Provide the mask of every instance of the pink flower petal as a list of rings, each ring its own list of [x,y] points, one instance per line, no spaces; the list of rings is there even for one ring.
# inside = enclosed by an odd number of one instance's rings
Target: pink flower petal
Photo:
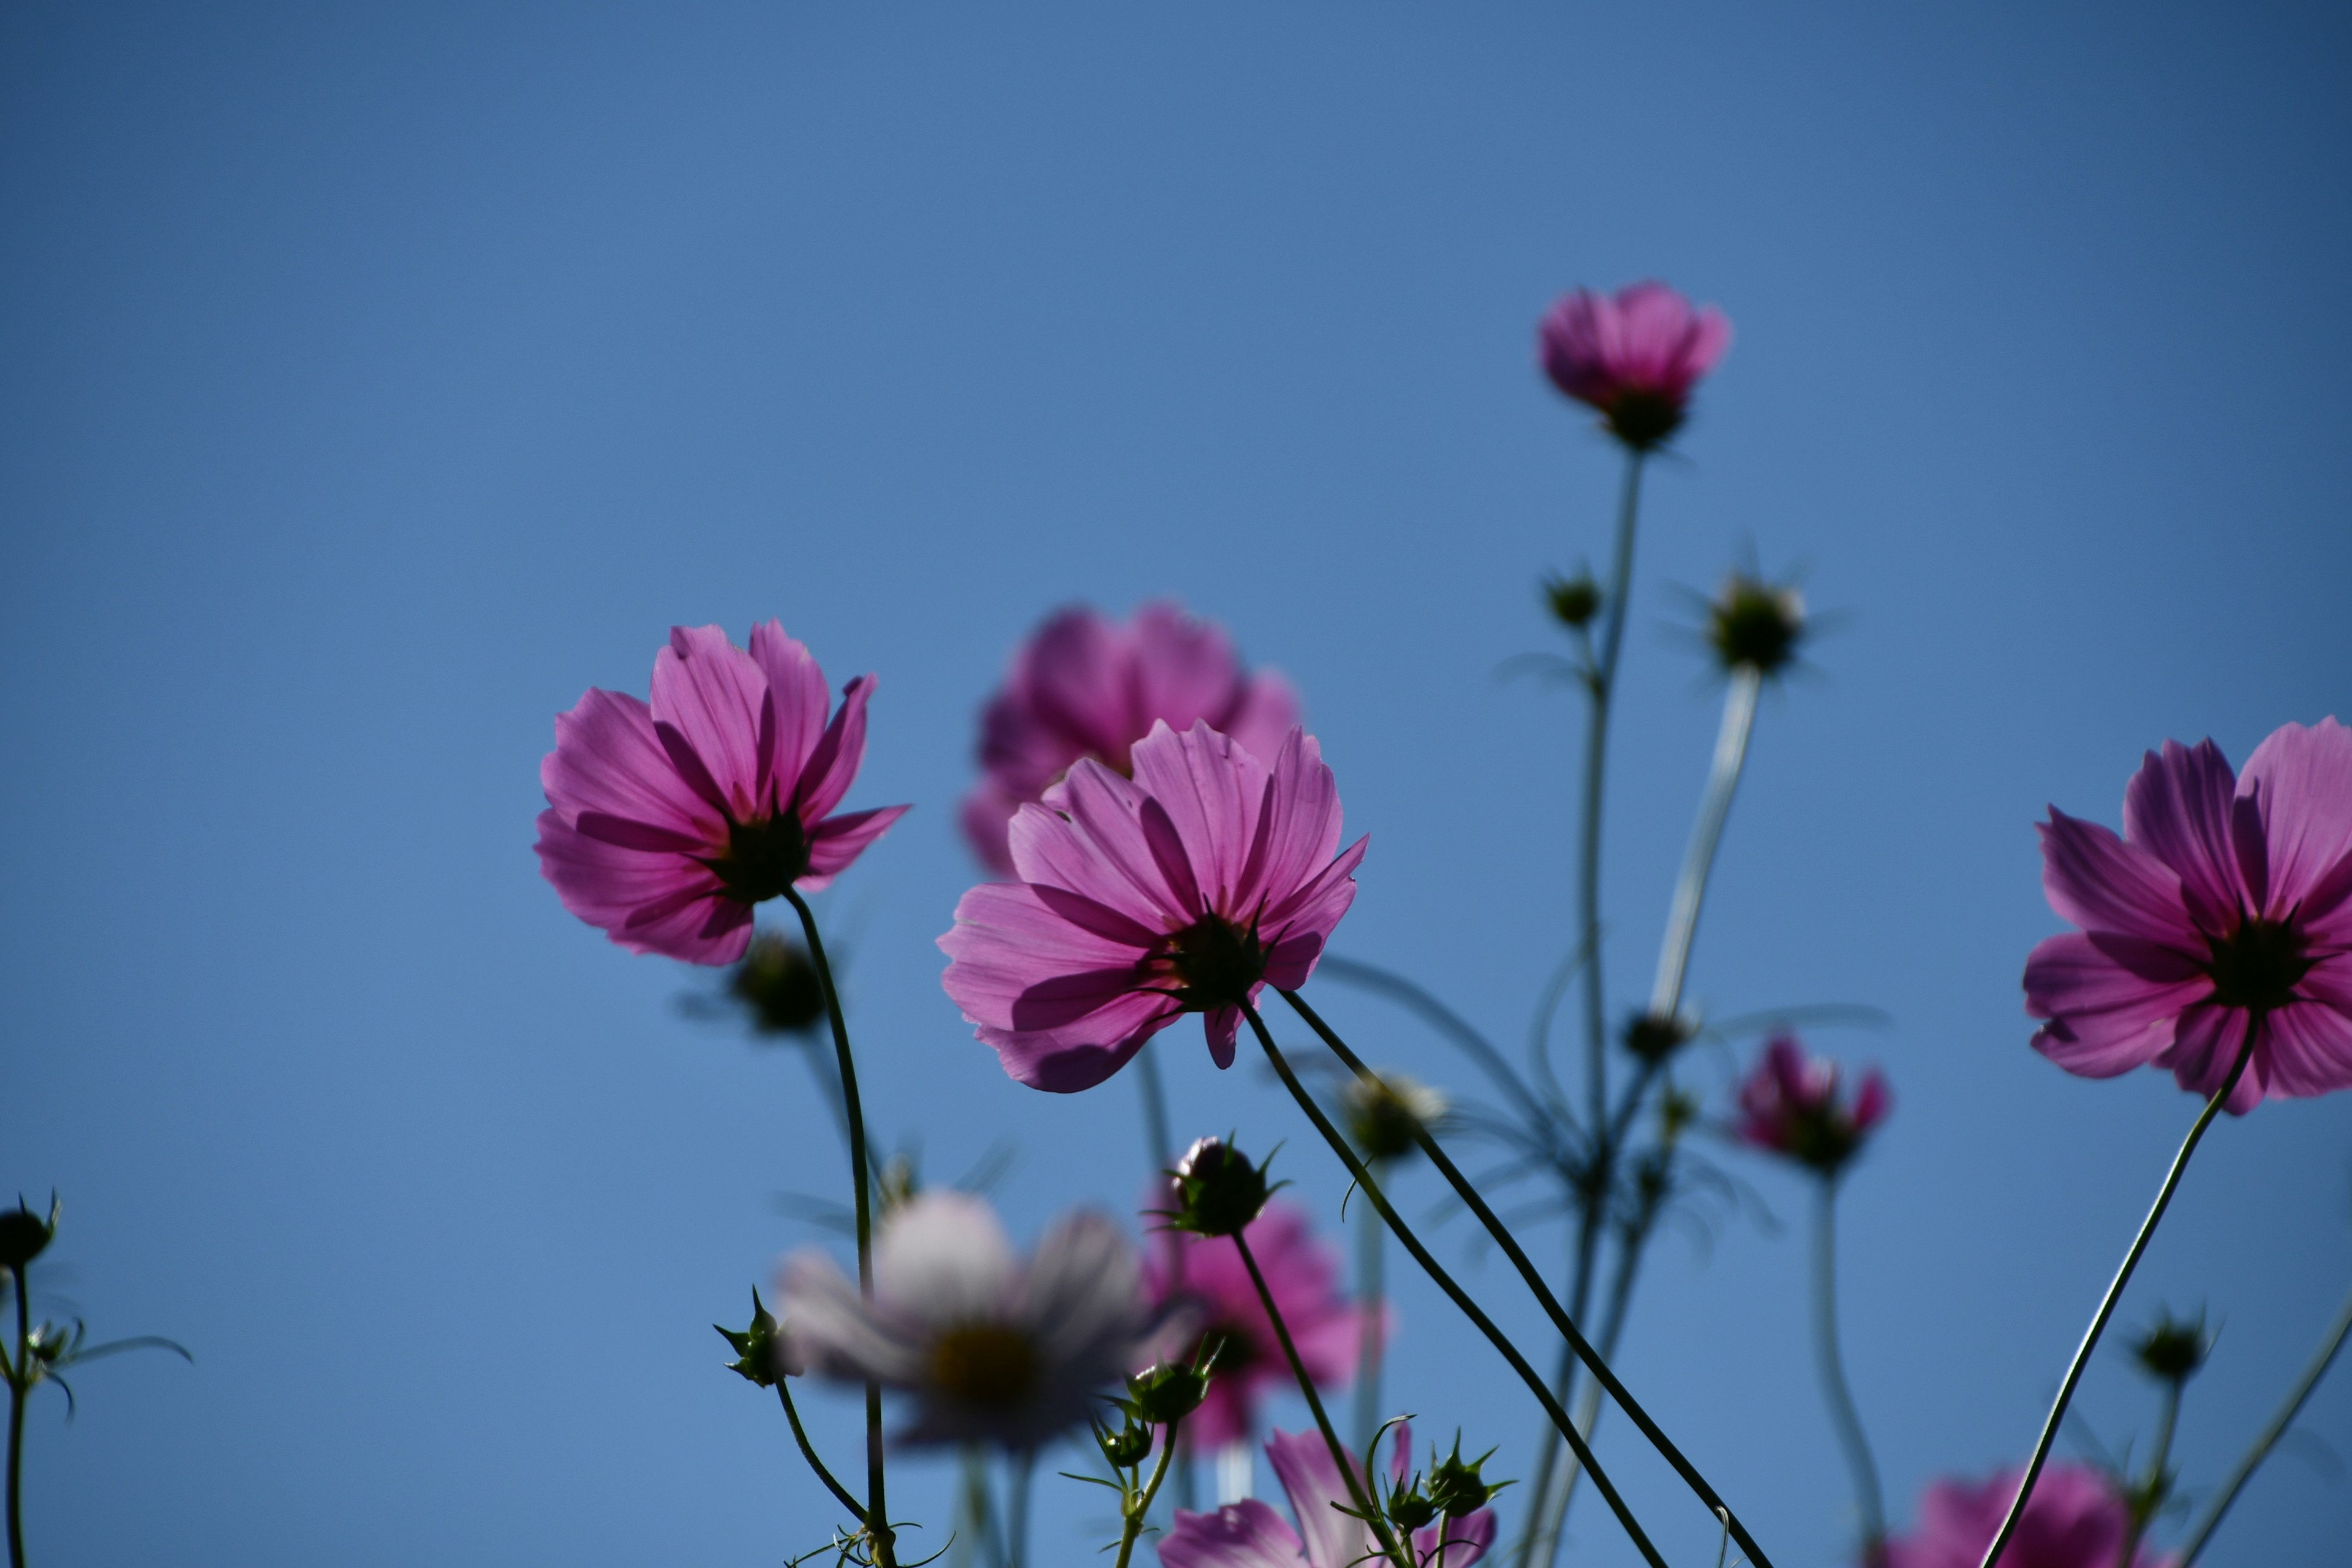
[[[2352,1015],[2319,1002],[2299,1002],[2265,1016],[2259,1048],[2266,1062],[2265,1089],[2271,1097],[2315,1096],[2352,1086]]]
[[[2290,722],[2264,740],[2249,759],[2238,786],[2239,797],[2254,802],[2264,834],[2270,884],[2264,913],[2277,919],[2304,901],[2323,879],[2352,852],[2352,731],[2328,717],[2311,728]]]
[[[821,890],[909,809],[908,805],[897,805],[835,816],[820,821],[808,836],[809,869],[794,885],[806,893]]]
[[[2044,857],[2043,887],[2050,905],[2062,918],[2088,931],[2118,932],[2191,952],[2202,950],[2202,938],[2189,919],[2179,876],[2148,851],[2126,842],[2103,826],[2068,816],[2053,806],[2048,824],[2038,826]]]
[[[2029,957],[2024,979],[2028,1013],[2048,1021],[2033,1038],[2033,1047],[2067,1071],[2092,1077],[2111,1077],[2151,1062],[2173,1043],[2172,1019],[2211,992],[2211,983],[2192,965],[2181,960],[2181,977],[2167,983],[2153,981],[2116,962],[2105,944],[2077,931],[2043,940]]]
[[[937,942],[951,961],[941,983],[970,1023],[1002,1031],[1016,1031],[1015,1009],[1038,984],[1064,974],[1124,970],[1132,975],[1146,955],[1144,950],[1108,939],[1066,919],[1045,905],[1034,889],[1020,884],[989,883],[969,889],[958,902],[954,925]],[[1090,1043],[1108,1045],[1120,1037],[1110,1036]]]
[[[2124,816],[2126,838],[2148,851],[2178,875],[2195,921],[2206,931],[2225,931],[2240,908],[2250,903],[2232,844],[2231,820],[2236,780],[2221,751],[2209,740],[2191,749],[2168,740],[2160,751],[2148,752],[2126,788]]]
[[[824,726],[830,696],[821,668],[803,645],[785,635],[779,621],[773,619],[753,626],[750,640],[750,655],[765,678],[774,704],[775,726],[772,746],[771,776],[787,785],[800,777]]]
[[[1018,875],[1024,880],[1057,884],[1167,932],[1181,929],[1197,913],[1170,887],[1141,825],[1141,807],[1146,797],[1135,784],[1090,761],[1080,761],[1062,782],[1047,791],[1041,806],[1024,806],[1013,822],[1009,839]]]
[[[1230,915],[1240,913],[1234,902],[1255,837],[1267,779],[1266,765],[1226,736],[1198,721],[1181,733],[1160,722],[1132,751],[1134,783],[1165,811],[1201,897],[1188,903]],[[1171,868],[1170,886],[1180,887],[1179,876]]]
[[[875,678],[868,674],[851,681],[845,689],[843,702],[810,753],[791,796],[803,823],[814,823],[832,812],[845,795],[862,762],[866,742],[867,700],[875,686]]]
[[[593,689],[569,711],[555,720],[556,747],[541,761],[541,780],[549,802],[568,821],[585,812],[599,812],[700,838],[714,847],[725,844],[725,824],[716,812],[683,783],[656,738],[647,704],[625,694]]]
[[[1219,1069],[1230,1068],[1235,1058],[1237,1033],[1242,1021],[1242,1015],[1238,1007],[1218,1007],[1203,1015],[1204,1035],[1213,1061]]]
[[[1482,1508],[1465,1518],[1443,1521],[1413,1534],[1413,1553],[1416,1563],[1435,1566],[1441,1560],[1440,1546],[1444,1546],[1442,1560],[1445,1568],[1472,1568],[1492,1547],[1498,1528],[1493,1510]]]
[[[1378,1544],[1364,1522],[1339,1510],[1351,1505],[1349,1485],[1319,1432],[1288,1434],[1276,1431],[1265,1444],[1265,1453],[1288,1500],[1305,1543],[1307,1560],[1317,1568],[1341,1568],[1365,1561],[1369,1553],[1377,1562]],[[1362,1468],[1349,1457],[1359,1485],[1363,1481]]]
[[[1269,1505],[1251,1498],[1208,1514],[1175,1510],[1172,1528],[1156,1545],[1161,1568],[1300,1568],[1305,1545]]]
[[[656,727],[667,726],[681,737],[738,821],[749,820],[761,804],[759,789],[768,779],[761,746],[762,712],[768,694],[766,678],[748,654],[733,646],[720,627],[673,627],[669,645],[657,654],[651,686],[651,712]]]
[[[2157,1058],[2155,1064],[2170,1069],[2182,1089],[2210,1100],[2227,1078],[2244,1039],[2249,1016],[2242,1010],[2199,1005],[2183,1011],[2177,1023],[2175,1044]],[[2224,1106],[2231,1115],[2242,1115],[2261,1102],[2266,1092],[2266,1054],[2259,1044]]]
[[[566,824],[552,808],[540,815],[537,850],[542,873],[570,913],[606,931],[614,942],[635,952],[653,952],[703,964],[732,963],[749,943],[750,909],[719,897],[718,879],[699,864],[680,856],[628,848],[593,837]]]

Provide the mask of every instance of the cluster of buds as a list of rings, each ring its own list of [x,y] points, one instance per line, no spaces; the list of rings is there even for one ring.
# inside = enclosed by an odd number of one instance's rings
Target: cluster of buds
[[[1117,1431],[1097,1423],[1097,1440],[1106,1460],[1115,1470],[1138,1468],[1153,1451],[1155,1428],[1171,1429],[1201,1407],[1207,1398],[1214,1365],[1223,1343],[1213,1340],[1202,1345],[1191,1360],[1160,1362],[1129,1376],[1124,1396],[1112,1401],[1125,1418]]]
[[[1480,1470],[1494,1451],[1490,1449],[1475,1459],[1465,1460],[1461,1456],[1458,1432],[1450,1456],[1439,1460],[1432,1449],[1433,1465],[1428,1473],[1403,1474],[1402,1459],[1379,1506],[1390,1525],[1408,1537],[1442,1520],[1455,1521],[1465,1519],[1484,1507],[1510,1482],[1486,1483]]]

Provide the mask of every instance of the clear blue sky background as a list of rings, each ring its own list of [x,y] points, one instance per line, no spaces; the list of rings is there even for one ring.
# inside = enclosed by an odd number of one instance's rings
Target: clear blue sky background
[[[710,1332],[810,1230],[774,1194],[839,1190],[839,1154],[798,1062],[679,1011],[697,976],[615,949],[561,911],[529,853],[551,719],[591,683],[641,690],[667,626],[780,616],[839,679],[881,676],[860,804],[918,803],[825,907],[856,938],[851,984],[877,1129],[950,1178],[1003,1139],[1020,1152],[1001,1198],[1022,1236],[1076,1197],[1128,1202],[1141,1173],[1132,1086],[1051,1099],[1009,1082],[939,993],[933,941],[972,872],[952,833],[979,702],[1016,637],[1057,602],[1181,595],[1298,682],[1370,855],[1341,949],[1404,966],[1509,1038],[1568,936],[1573,704],[1495,670],[1546,640],[1534,580],[1603,548],[1613,456],[1530,368],[1530,323],[1560,289],[1657,274],[1731,313],[1739,337],[1648,510],[1608,866],[1617,994],[1643,986],[1716,718],[1676,587],[1706,589],[1748,543],[1846,618],[1765,711],[1696,963],[1695,992],[1718,1012],[1836,998],[1885,1008],[1894,1026],[1819,1043],[1885,1064],[1899,1106],[1848,1201],[1850,1363],[1902,1519],[1928,1478],[2013,1461],[2194,1104],[2162,1078],[2074,1081],[2031,1053],[2016,980],[2047,913],[2030,825],[2047,801],[2112,822],[2143,747],[2210,733],[2237,760],[2278,722],[2351,713],[2351,26],[2336,7],[1958,5],[77,6],[22,3],[0,14],[0,1189],[67,1200],[44,1306],[186,1341],[198,1360],[108,1363],[31,1422],[31,1543],[41,1563],[768,1563],[820,1541],[828,1520],[772,1405],[724,1373]],[[1787,1564],[1833,1561],[1852,1519],[1804,1344],[1801,1184],[1727,1152],[1787,1226],[1718,1215],[1714,1247],[1662,1247],[1622,1368]],[[2224,1332],[2179,1440],[2185,1483],[2210,1485],[2273,1404],[2352,1278],[2352,1097],[2268,1107],[2210,1138],[2120,1321],[2204,1303]],[[2338,1378],[2268,1472],[2209,1559],[2218,1567],[2324,1559],[2352,1516],[2352,1379]],[[1492,1356],[1417,1285],[1403,1292],[1397,1400],[1523,1471],[1535,1417]],[[1244,1068],[1219,1076],[1182,1026],[1168,1056],[1182,1128],[1272,1144],[1328,1219],[1339,1187],[1276,1088]],[[1713,1525],[1616,1425],[1605,1449],[1676,1563],[1712,1561]],[[1442,1046],[1327,984],[1332,1010],[1372,1057],[1462,1084]],[[2153,1400],[2107,1355],[2078,1406],[2109,1445],[2149,1431]],[[1040,1503],[1040,1561],[1081,1562],[1102,1510],[1057,1482]],[[1444,1247],[1515,1327],[1533,1313],[1457,1224]],[[1602,1513],[1584,1510],[1574,1560],[1634,1561]],[[1698,1057],[1693,1079],[1720,1103],[1729,1061]]]

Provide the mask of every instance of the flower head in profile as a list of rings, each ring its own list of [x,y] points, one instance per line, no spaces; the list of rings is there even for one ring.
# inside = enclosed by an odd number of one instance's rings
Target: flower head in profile
[[[1727,320],[1713,307],[1694,308],[1685,297],[1662,283],[1647,281],[1633,284],[1609,298],[1581,288],[1559,299],[1543,317],[1538,326],[1538,356],[1545,373],[1563,395],[1596,408],[1613,435],[1637,451],[1655,447],[1682,425],[1694,385],[1721,359],[1732,336]]]
[[[1271,758],[1300,718],[1297,698],[1279,675],[1246,671],[1223,631],[1167,602],[1143,605],[1125,624],[1113,624],[1089,606],[1066,607],[1047,618],[1015,652],[1004,682],[982,712],[980,758],[984,775],[963,802],[960,823],[975,853],[992,872],[1007,878],[1016,873],[1008,841],[1008,826],[1021,805],[1034,801],[1081,758],[1090,758],[1120,773],[1131,773],[1130,750],[1160,721],[1181,732],[1202,721],[1264,758]]]
[[[1320,1435],[1275,1433],[1265,1447],[1298,1524],[1294,1531],[1269,1504],[1252,1499],[1204,1514],[1179,1510],[1159,1549],[1162,1568],[1354,1568],[1381,1560],[1376,1538],[1364,1521],[1341,1510],[1353,1508],[1350,1489]],[[1418,1565],[1472,1568],[1493,1544],[1496,1525],[1492,1510],[1482,1506],[1462,1517],[1443,1514],[1411,1532],[1412,1555]],[[1392,1487],[1403,1487],[1411,1444],[1409,1427],[1401,1424],[1393,1432],[1390,1467]],[[1361,1465],[1349,1455],[1360,1486],[1365,1479]]]
[[[829,722],[825,679],[806,649],[772,620],[753,627],[749,652],[733,646],[720,627],[675,627],[655,663],[649,700],[593,688],[556,721],[557,745],[541,765],[549,808],[538,816],[541,869],[567,909],[626,948],[715,966],[740,959],[751,942],[753,906],[793,889],[819,890],[908,808],[901,805],[834,816],[863,758],[870,675],[850,682]]]
[[[1131,752],[1132,778],[1087,759],[1014,816],[1009,839],[1019,881],[983,884],[966,892],[940,946],[951,960],[941,984],[1014,1079],[1057,1093],[1087,1089],[1115,1073],[1153,1035],[1187,1012],[1202,1013],[1211,1053],[1220,1068],[1231,1065],[1243,1010],[1267,984],[1287,991],[1303,984],[1352,898],[1365,840],[1339,852],[1342,816],[1334,781],[1314,740],[1293,729],[1268,762],[1202,721],[1181,734],[1160,723]]]
[[[1849,1104],[1839,1093],[1840,1068],[1834,1061],[1809,1056],[1792,1034],[1775,1036],[1738,1089],[1736,1135],[1742,1142],[1785,1156],[1825,1177],[1835,1177],[1859,1151],[1873,1129],[1885,1117],[1892,1104],[1884,1075],[1874,1068],[1865,1073]]]
[[[2114,1484],[2102,1473],[2084,1466],[2056,1463],[2045,1468],[1997,1568],[2125,1568],[2118,1561],[2130,1531],[2130,1509]],[[2023,1473],[2014,1468],[1979,1485],[1948,1479],[1933,1483],[1922,1499],[1917,1529],[1884,1544],[1884,1568],[1976,1568],[1999,1531]],[[2143,1548],[2127,1568],[2168,1568],[2170,1558]]]
[[[1114,1221],[1083,1211],[1053,1226],[1028,1259],[1016,1257],[990,1205],[971,1194],[933,1191],[911,1198],[885,1224],[875,1250],[875,1300],[866,1305],[855,1284],[823,1253],[804,1252],[787,1261],[780,1289],[793,1351],[818,1375],[852,1383],[876,1382],[912,1396],[914,1418],[897,1436],[909,1446],[989,1442],[1015,1452],[1031,1452],[1093,1415],[1099,1393],[1125,1380],[1150,1330],[1134,1249]]]
[[[2104,1079],[2146,1064],[2170,1069],[2182,1089],[2210,1097],[2227,1079],[2258,1016],[2255,1047],[2227,1103],[2238,1114],[2266,1098],[2312,1096],[2352,1085],[2352,732],[2331,718],[2311,728],[2289,723],[2263,741],[2238,776],[2210,740],[2190,749],[2171,742],[2146,758],[2126,790],[2123,835],[2052,809],[2042,835],[2044,891],[2053,910],[2080,929],[2044,940],[2029,957],[2023,981],[2028,1014],[2043,1021],[2032,1044],[2066,1071]]]
[[[1185,1342],[1161,1348],[1165,1360],[1192,1360],[1191,1349],[1215,1340],[1220,1345],[1207,1399],[1181,1430],[1186,1444],[1208,1450],[1247,1440],[1256,1428],[1256,1406],[1266,1394],[1296,1384],[1238,1249],[1230,1237],[1208,1237],[1171,1231],[1168,1246],[1149,1248],[1143,1268],[1144,1289]],[[1341,1386],[1350,1379],[1357,1364],[1362,1310],[1343,1294],[1339,1259],[1316,1237],[1305,1211],[1276,1200],[1243,1230],[1305,1366],[1319,1386]]]

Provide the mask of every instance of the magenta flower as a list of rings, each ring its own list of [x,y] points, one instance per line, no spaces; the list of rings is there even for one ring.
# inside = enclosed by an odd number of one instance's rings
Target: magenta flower
[[[1840,1102],[1840,1067],[1831,1059],[1809,1057],[1793,1034],[1774,1037],[1738,1089],[1735,1134],[1742,1142],[1788,1157],[1824,1176],[1835,1176],[1858,1151],[1870,1132],[1891,1109],[1891,1096],[1883,1074],[1874,1068],[1864,1074],[1850,1105]]]
[[[1252,1499],[1204,1514],[1178,1510],[1158,1550],[1162,1568],[1354,1568],[1382,1561],[1376,1540],[1365,1523],[1339,1510],[1352,1507],[1349,1489],[1323,1438],[1318,1433],[1274,1434],[1265,1448],[1299,1525],[1296,1531],[1267,1504]],[[1412,1534],[1412,1555],[1418,1564],[1471,1568],[1491,1546],[1497,1530],[1492,1510],[1482,1507],[1462,1518],[1443,1518]],[[1410,1428],[1402,1425],[1393,1433],[1390,1469],[1394,1481],[1403,1481],[1410,1451]],[[1349,1461],[1361,1485],[1364,1470],[1351,1454]]]
[[[650,702],[595,688],[556,721],[557,747],[541,763],[541,781],[550,807],[538,817],[541,868],[566,909],[629,949],[715,966],[740,959],[750,942],[753,905],[793,889],[819,890],[908,808],[904,805],[833,816],[862,761],[871,675],[851,681],[829,724],[826,683],[808,652],[772,619],[753,628],[748,655],[716,626],[676,627],[654,663]]]
[[[1663,442],[1683,424],[1690,392],[1725,353],[1732,336],[1728,321],[1713,306],[1695,310],[1685,298],[1662,283],[1647,280],[1622,289],[1612,299],[1580,289],[1563,297],[1543,316],[1538,327],[1538,356],[1544,371],[1560,392],[1600,411],[1610,429],[1631,447],[1643,451]]]
[[[1208,1450],[1247,1440],[1256,1429],[1257,1404],[1266,1394],[1297,1385],[1234,1239],[1169,1231],[1162,1237],[1170,1245],[1149,1248],[1143,1267],[1144,1294],[1181,1331],[1183,1342],[1161,1346],[1149,1360],[1189,1360],[1194,1349],[1212,1337],[1222,1342],[1207,1399],[1179,1430],[1185,1446]],[[1358,1363],[1360,1309],[1343,1294],[1339,1258],[1314,1237],[1308,1216],[1294,1205],[1271,1202],[1244,1231],[1305,1367],[1319,1387],[1339,1387],[1350,1380]]]
[[[1266,760],[1300,719],[1297,697],[1280,676],[1245,672],[1223,630],[1163,602],[1144,605],[1126,625],[1114,625],[1088,606],[1067,607],[1046,619],[1016,651],[1004,682],[982,711],[980,758],[985,774],[962,804],[961,824],[977,856],[998,876],[1015,874],[1007,837],[1010,822],[1021,805],[1036,800],[1080,758],[1090,758],[1122,774],[1131,773],[1130,751],[1160,721],[1181,732],[1201,721]]]
[[[1010,847],[1019,881],[984,884],[966,892],[940,946],[950,958],[942,985],[1015,1079],[1049,1091],[1073,1092],[1103,1081],[1181,1013],[1202,1012],[1211,1055],[1221,1068],[1231,1065],[1242,1010],[1267,984],[1287,991],[1303,984],[1352,898],[1365,839],[1337,854],[1342,817],[1334,781],[1315,741],[1294,728],[1268,763],[1230,738],[1200,722],[1182,734],[1160,722],[1131,752],[1132,779],[1084,758],[1036,804],[1023,805],[1011,826]]]
[[[2095,1469],[2075,1465],[2053,1464],[2045,1468],[1996,1568],[2121,1568],[2118,1560],[2130,1530],[2129,1509],[2110,1480]],[[1979,1486],[1948,1479],[1931,1485],[1922,1500],[1919,1527],[1909,1535],[1889,1540],[1883,1548],[1885,1568],[1977,1568],[2000,1528],[2023,1473],[2013,1468]],[[2137,1552],[2130,1568],[2166,1568],[2171,1558],[2145,1549]]]
[[[2126,790],[2123,836],[2053,809],[2042,833],[2044,891],[2054,911],[2081,930],[2045,939],[2029,957],[2023,979],[2028,1014],[2043,1021],[2032,1044],[2066,1071],[2104,1079],[2146,1064],[2169,1068],[2182,1088],[2210,1098],[2225,1080],[2258,1014],[2259,1039],[2227,1106],[2241,1114],[2265,1098],[2312,1096],[2352,1085],[2352,732],[2330,718],[2311,728],[2289,723],[2259,745],[2238,778],[2210,739],[2192,750],[2172,742],[2147,755]]]

